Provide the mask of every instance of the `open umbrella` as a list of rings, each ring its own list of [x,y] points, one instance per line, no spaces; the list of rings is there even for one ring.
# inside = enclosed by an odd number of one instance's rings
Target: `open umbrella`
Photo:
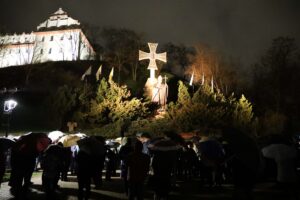
[[[77,141],[78,146],[80,151],[84,151],[86,153],[90,155],[97,155],[95,156],[103,155],[105,154],[104,143],[105,142],[102,142],[96,138],[92,136],[93,137],[86,137]]]
[[[7,150],[13,146],[14,143],[15,145],[15,141],[12,140],[7,138],[0,138],[0,151],[3,152],[7,151]]]
[[[77,145],[77,141],[81,139],[82,138],[77,135],[73,134],[68,134],[70,135],[66,135],[60,138],[58,142],[61,142],[62,143],[64,147],[70,147],[76,145]]]
[[[160,137],[161,138],[156,138],[150,141],[150,145],[149,143],[148,148],[154,151],[172,151],[179,150],[181,147],[182,146],[178,145],[172,140],[168,138]]]
[[[38,153],[44,151],[48,146],[51,142],[46,133],[35,132],[31,132],[21,136],[16,142],[16,145],[13,146],[17,149],[15,150],[17,150],[24,153]]]
[[[48,133],[48,137],[52,140],[52,143],[54,143],[59,140],[59,139],[65,135],[63,132],[56,130],[57,131],[53,131]]]
[[[77,132],[79,133],[75,133],[74,135],[79,136],[81,138],[87,137],[88,136],[84,133]]]
[[[270,144],[262,149],[262,153],[265,157],[273,159],[276,161],[291,159],[295,159],[297,155],[297,153],[296,148],[292,148],[294,147],[289,145],[283,144]]]
[[[242,162],[248,169],[252,170],[252,172],[257,172],[259,165],[259,151],[257,145],[254,140],[247,135],[236,129],[232,128],[228,128],[223,130],[223,136],[225,140],[228,144],[229,149],[228,150],[232,152],[233,156]]]
[[[196,133],[192,132],[183,132],[179,134],[183,139],[188,140],[189,140],[196,136]]]

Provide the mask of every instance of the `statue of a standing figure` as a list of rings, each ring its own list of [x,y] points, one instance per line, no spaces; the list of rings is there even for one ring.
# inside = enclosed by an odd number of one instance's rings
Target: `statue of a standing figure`
[[[163,108],[164,108],[167,102],[168,92],[168,86],[165,78],[165,82],[163,84],[163,79],[161,75],[160,75],[157,80],[157,82],[154,86],[152,92],[152,102],[158,103]]]

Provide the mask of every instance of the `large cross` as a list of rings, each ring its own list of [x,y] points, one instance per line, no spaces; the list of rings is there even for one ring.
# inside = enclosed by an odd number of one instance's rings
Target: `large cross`
[[[147,69],[151,70],[150,71],[150,79],[154,79],[155,77],[155,70],[157,70],[158,69],[156,64],[156,60],[159,60],[165,62],[167,61],[166,56],[167,55],[166,52],[162,53],[156,53],[156,48],[157,50],[158,43],[148,43],[149,49],[150,49],[150,53],[149,53],[139,50],[139,61],[141,60],[148,59],[150,60],[149,65]]]

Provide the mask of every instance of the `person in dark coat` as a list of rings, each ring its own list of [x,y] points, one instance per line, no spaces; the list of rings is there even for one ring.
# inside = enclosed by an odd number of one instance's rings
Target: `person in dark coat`
[[[34,170],[36,161],[36,157],[38,156],[38,152],[34,151],[29,148],[29,144],[25,145],[22,144],[17,142],[15,146],[12,148],[11,153],[11,173],[10,177],[9,184],[11,187],[10,191],[12,195],[16,197],[16,199],[22,198],[27,192],[31,183],[31,177]]]
[[[221,144],[215,139],[208,136],[202,136],[202,138],[200,142],[199,143],[199,150],[202,167],[202,171],[206,171],[205,175],[208,180],[209,187],[210,186],[220,186],[222,181],[222,167],[221,165],[224,160],[225,156],[225,153],[223,148]]]
[[[128,187],[127,174],[128,170],[127,163],[127,158],[130,153],[134,151],[133,150],[131,138],[123,138],[126,140],[124,145],[120,148],[119,155],[121,162],[120,169],[121,167],[121,178],[123,179],[124,183],[124,187],[126,195],[128,195]]]
[[[64,181],[68,181],[68,172],[70,167],[72,156],[72,154],[71,147],[63,147],[63,149],[62,153],[64,158],[63,162],[63,166],[61,174],[61,180]],[[61,145],[63,144],[58,144]]]
[[[62,155],[62,151],[63,153],[62,147],[58,145],[50,145],[45,151],[41,158],[41,168],[43,169],[42,178],[42,185],[44,189],[46,194],[46,198],[50,200],[55,199],[55,190],[56,190],[63,164],[62,165],[64,158]]]
[[[168,199],[167,198],[169,193],[171,189],[171,182],[172,172],[175,166],[176,162],[177,152],[175,151],[153,151],[152,165],[153,173],[154,173],[152,183],[153,188],[155,193],[154,198],[156,200]]]
[[[129,185],[128,192],[129,196],[129,200],[133,200],[137,197],[137,200],[142,200],[143,198],[143,188],[145,180],[149,171],[150,161],[150,156],[144,153],[142,153],[143,148],[143,144],[139,141],[137,140],[135,144],[134,151],[128,155],[127,161],[128,173],[127,178]]]
[[[115,175],[116,173],[117,159],[117,155],[115,151],[113,150],[108,146],[106,146],[106,153],[105,157],[106,156],[105,160],[106,170],[105,179],[106,181],[110,181],[111,180],[111,176]]]
[[[98,147],[96,151],[100,151],[98,152],[94,152],[93,158],[94,156],[93,163],[94,161],[93,168],[93,180],[95,185],[95,189],[100,189],[100,188],[102,185],[103,180],[102,179],[102,172],[104,167],[105,157],[105,142],[104,138],[100,136],[96,136],[96,137],[93,136],[90,138],[95,137],[92,139],[95,139],[98,143]]]
[[[183,154],[183,160],[182,158],[183,166],[183,173],[186,179],[187,178],[193,178],[191,177],[195,174],[194,171],[197,165],[197,159],[198,159],[196,154],[192,147],[193,144],[191,142],[187,142],[183,149],[184,149]]]
[[[93,166],[93,157],[85,152],[79,150],[78,154],[77,155],[77,162],[78,168],[77,172],[78,190],[78,200],[88,200],[90,196],[91,184],[91,180],[93,176],[93,170],[91,170],[91,166]]]
[[[224,140],[228,142],[228,148],[229,152],[232,152],[232,159],[231,163],[233,176],[233,181],[235,188],[233,195],[233,199],[240,200],[253,200],[253,189],[257,180],[259,170],[260,160],[260,154],[256,142],[250,137],[244,133],[237,129],[235,129],[230,127],[226,127],[222,129],[223,133]]]

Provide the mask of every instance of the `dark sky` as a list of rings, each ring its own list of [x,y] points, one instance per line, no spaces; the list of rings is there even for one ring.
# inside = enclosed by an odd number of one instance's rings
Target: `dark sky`
[[[36,29],[37,25],[47,19],[49,15],[61,7],[72,17],[82,22],[90,23],[101,27],[104,26],[123,27],[135,30],[144,33],[149,41],[164,42],[183,43],[189,45],[195,44],[200,42],[207,44],[213,48],[235,58],[239,59],[246,64],[252,63],[256,61],[257,57],[263,53],[265,49],[269,47],[273,38],[280,36],[288,36],[296,38],[299,45],[300,35],[300,0],[1,0],[0,5],[0,26],[5,26],[10,30],[14,32],[30,32]]]

